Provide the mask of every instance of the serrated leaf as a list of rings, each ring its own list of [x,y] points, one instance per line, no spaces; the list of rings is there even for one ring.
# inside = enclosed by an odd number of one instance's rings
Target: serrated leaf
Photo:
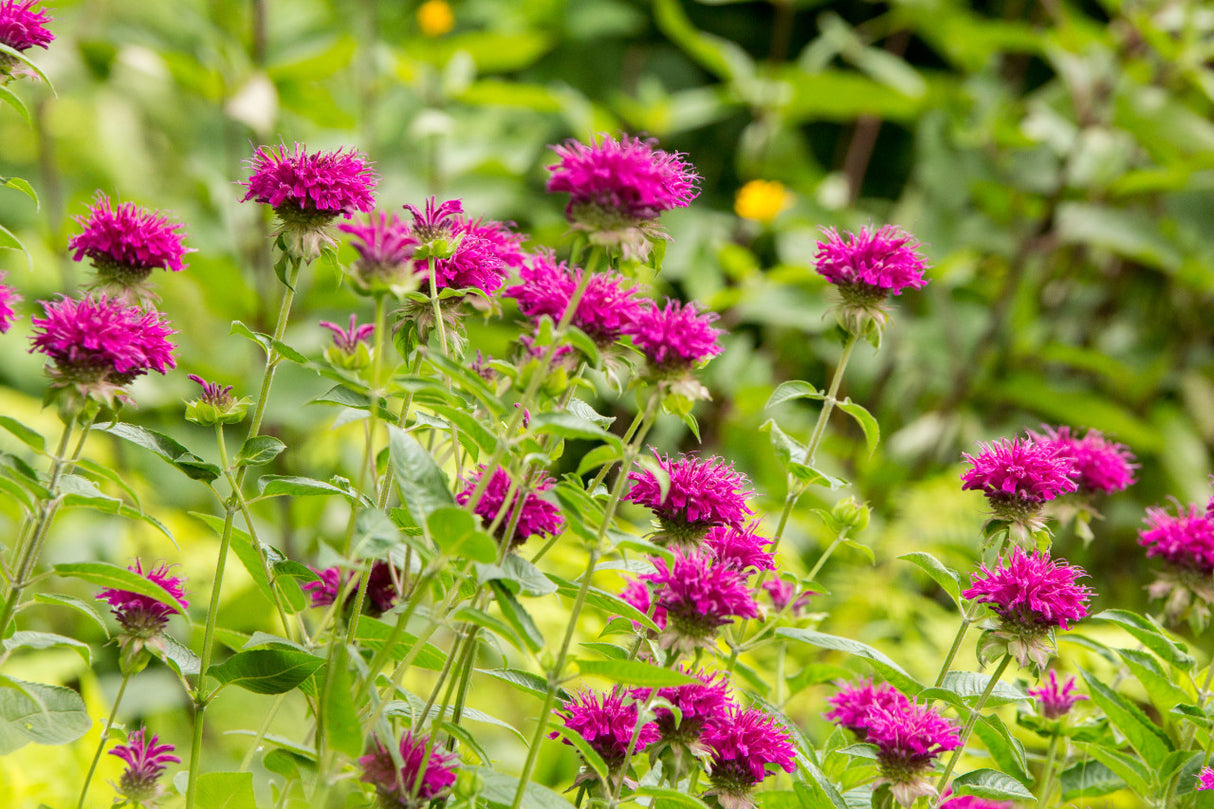
[[[109,637],[109,630],[95,604],[72,596],[54,593],[35,593],[32,598],[36,602],[65,606],[74,610],[85,616],[102,630],[107,638]]]
[[[0,647],[7,653],[20,649],[32,649],[37,650],[58,647],[66,647],[79,654],[86,665],[91,665],[91,649],[87,644],[75,639],[52,633],[32,631],[17,631],[0,642]]]
[[[944,677],[943,687],[971,701],[981,695],[989,684],[990,676],[977,672],[951,671]],[[1029,697],[1026,693],[1014,685],[1001,681],[995,685],[987,701],[987,706],[996,706],[1016,702],[1028,701]]]
[[[957,776],[952,783],[955,792],[962,795],[970,795],[989,800],[1032,800],[1034,796],[1023,784],[1006,774],[995,770],[983,768]]]
[[[159,655],[165,663],[173,668],[182,676],[195,676],[199,674],[201,661],[194,652],[170,635],[165,634],[160,638]]]
[[[207,463],[171,437],[130,424],[118,423],[93,428],[111,434],[149,450],[185,474],[188,478],[210,482],[219,477],[222,472],[217,465]]]
[[[454,559],[469,559],[475,562],[491,563],[496,560],[498,553],[498,546],[493,538],[479,528],[476,518],[469,512],[456,506],[446,506],[430,511],[425,519],[430,537],[445,555]]]
[[[698,680],[674,669],[662,667],[636,660],[579,660],[574,661],[583,676],[599,676],[617,684],[641,687],[658,688],[695,684]]]
[[[949,568],[932,555],[924,552],[913,552],[897,557],[915,565],[928,574],[950,597],[959,608],[962,606],[960,596],[960,577],[957,572]]]
[[[103,587],[145,595],[163,603],[188,620],[184,605],[174,596],[157,583],[136,573],[106,562],[87,562],[55,565],[53,569],[60,576],[79,579]]]
[[[268,463],[273,460],[288,447],[280,440],[271,436],[254,436],[243,443],[234,461],[236,466],[255,466]]]
[[[1125,782],[1102,763],[1092,760],[1082,761],[1063,771],[1060,776],[1061,800],[1065,802],[1084,797],[1095,797],[1102,796],[1126,787]]]
[[[413,437],[397,427],[389,426],[390,441],[389,448],[390,458],[402,497],[410,514],[418,525],[424,525],[430,513],[440,508],[457,506],[455,500],[448,488],[446,477],[430,455]]]
[[[293,690],[306,680],[325,663],[325,658],[294,650],[274,648],[242,651],[218,666],[212,666],[207,673],[224,685],[234,685],[254,693],[269,695],[283,693]]]

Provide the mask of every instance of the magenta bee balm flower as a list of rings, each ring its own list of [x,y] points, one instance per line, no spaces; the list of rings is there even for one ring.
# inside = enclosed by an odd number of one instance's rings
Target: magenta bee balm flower
[[[252,200],[272,206],[281,223],[277,233],[287,253],[303,261],[314,261],[324,247],[336,247],[336,243],[325,227],[337,216],[351,217],[355,211],[368,212],[374,208],[373,193],[377,180],[364,156],[353,150],[308,153],[305,147],[297,143],[291,151],[285,146],[258,148],[250,162],[252,174],[243,184],[247,190],[241,202]]]
[[[681,666],[680,671],[695,677],[700,683],[658,689],[657,696],[668,702],[678,710],[680,719],[669,708],[657,707],[654,711],[662,742],[671,745],[678,745],[695,750],[703,750],[698,743],[703,729],[707,723],[715,719],[724,719],[734,705],[728,693],[728,678],[721,672],[708,672],[701,670],[693,673]],[[651,690],[642,688],[633,690],[633,696],[640,701],[647,700]]]
[[[633,484],[623,499],[652,509],[662,528],[655,537],[657,541],[687,548],[697,547],[709,529],[715,526],[739,526],[752,513],[745,500],[751,493],[745,488],[748,480],[720,458],[701,459],[693,455],[683,455],[674,460],[660,455],[654,450],[654,457],[670,481],[664,497],[657,477],[649,470],[635,471],[628,475]]]
[[[708,793],[714,795],[723,809],[747,809],[755,806],[750,792],[777,768],[791,774],[795,769],[795,749],[787,732],[771,717],[759,710],[735,707],[726,714],[715,716],[705,727],[702,738],[711,755],[710,776],[712,788]]]
[[[1162,508],[1148,508],[1146,517],[1147,527],[1140,531],[1139,544],[1147,549],[1146,556],[1163,560],[1163,568],[1147,589],[1151,599],[1165,599],[1165,614],[1169,621],[1176,622],[1188,618],[1198,632],[1208,623],[1211,606],[1214,601],[1214,511],[1194,504],[1185,507],[1177,506],[1175,515]]]
[[[768,550],[772,540],[757,533],[757,520],[744,526],[734,525],[721,525],[710,528],[704,538],[704,546],[711,551],[721,565],[741,571],[749,570],[757,572],[777,569],[773,553]]]
[[[1088,601],[1094,592],[1089,588],[1076,584],[1076,580],[1087,575],[1081,568],[1050,558],[1049,554],[1041,552],[1027,555],[1017,547],[1004,559],[1001,565],[992,570],[983,565],[979,573],[973,576],[971,587],[962,593],[965,598],[989,605],[999,619],[999,628],[987,633],[987,642],[979,654],[1005,651],[1012,654],[1022,666],[1027,666],[1030,659],[1043,669],[1050,655],[1049,635],[1053,629],[1068,629],[1070,622],[1080,620],[1089,614]]]
[[[865,741],[876,746],[879,770],[883,781],[889,783],[895,799],[904,806],[910,806],[918,796],[934,796],[937,792],[928,777],[935,758],[941,753],[955,749],[962,744],[957,726],[929,707],[909,700],[887,705],[873,705],[868,715]]]
[[[585,332],[601,350],[611,346],[640,313],[643,305],[636,299],[637,289],[626,287],[627,280],[616,272],[594,274],[588,282],[571,321],[572,325]],[[541,251],[520,272],[521,283],[508,288],[504,294],[517,300],[520,312],[526,317],[534,319],[546,316],[559,323],[584,276],[584,270],[557,261],[551,252]]]
[[[1057,497],[1077,490],[1076,473],[1072,458],[1059,445],[1018,438],[1008,439],[1004,438],[990,444],[978,444],[981,451],[978,455],[963,454],[972,467],[962,475],[963,490],[980,490],[985,494],[996,517],[1036,530],[1042,526],[1038,514],[1042,504]]]
[[[661,737],[656,723],[648,722],[636,732],[638,720],[638,703],[623,691],[617,688],[610,692],[584,691],[576,695],[560,709],[553,711],[564,720],[565,727],[579,734],[602,758],[607,765],[613,781],[623,777],[632,755],[641,752]],[[594,778],[593,773],[584,768],[574,784],[580,784]],[[548,738],[558,738],[561,734],[552,731]],[[633,743],[634,732],[637,738]]]
[[[700,178],[680,154],[655,149],[656,140],[635,138],[626,135],[617,140],[603,135],[589,145],[573,140],[552,147],[561,161],[549,167],[548,192],[571,194],[565,216],[576,228],[587,232],[594,243],[618,249],[625,258],[648,259],[651,241],[663,237],[656,221],[662,212],[689,205],[699,194],[697,184]]]
[[[719,565],[710,555],[694,552],[686,555],[676,547],[673,553],[673,562],[668,564],[665,559],[653,558],[655,572],[641,576],[640,580],[648,584],[658,607],[665,613],[664,629],[659,637],[659,646],[687,653],[713,645],[719,629],[739,618],[758,618],[757,605],[742,573]]]
[[[6,333],[11,327],[16,317],[14,308],[23,298],[11,288],[0,283],[0,333]],[[0,271],[0,281],[5,279],[6,273]]]
[[[1214,770],[1210,767],[1205,767],[1199,773],[1196,786],[1196,790],[1214,790]]]
[[[128,636],[135,638],[148,638],[162,634],[169,621],[169,617],[177,612],[175,608],[152,597],[138,593],[110,588],[101,591],[95,598],[109,602],[113,613]],[[140,560],[136,560],[129,570],[159,585],[183,605],[188,606],[183,587],[184,578],[171,574],[172,567],[165,563],[146,571],[142,569]]]
[[[1058,719],[1069,713],[1075,702],[1088,699],[1086,695],[1069,693],[1076,687],[1075,677],[1069,677],[1060,688],[1055,670],[1050,670],[1048,683],[1044,683],[1039,689],[1027,689],[1028,694],[1037,698],[1040,703],[1042,714],[1048,719]]]
[[[718,341],[722,331],[711,326],[718,318],[715,313],[700,313],[694,303],[682,304],[668,299],[663,309],[650,302],[641,306],[622,330],[645,356],[652,374],[661,379],[678,378],[686,375],[696,367],[721,353],[722,349]]]
[[[1135,458],[1126,446],[1106,439],[1098,430],[1088,430],[1081,439],[1066,426],[1056,427],[1045,426],[1045,435],[1030,434],[1035,442],[1058,447],[1061,454],[1071,457],[1074,469],[1073,475],[1080,491],[1095,492],[1110,494],[1123,490],[1134,483]]]
[[[528,493],[522,500],[522,504],[511,539],[511,547],[516,548],[532,536],[554,536],[560,533],[564,525],[564,519],[556,506],[533,493]],[[486,528],[490,526],[505,502],[512,482],[507,472],[499,467],[494,472],[474,510]],[[464,487],[456,496],[457,503],[464,506],[472,496],[484,473],[484,467],[480,466],[465,482]],[[511,505],[496,529],[497,539],[503,540],[518,507],[519,499],[517,490],[511,500]],[[536,492],[549,491],[555,484],[555,480],[543,473],[530,487]]]
[[[81,397],[98,399],[111,405],[117,400],[125,400],[124,387],[138,377],[152,370],[162,374],[175,366],[169,335],[175,333],[155,310],[148,310],[100,295],[81,298],[60,298],[54,301],[41,301],[45,317],[31,319],[35,331],[32,350],[46,355],[53,365],[48,370],[53,388],[73,391]]]
[[[130,202],[113,207],[108,197],[99,191],[87,215],[75,219],[83,230],[69,241],[68,248],[77,262],[87,257],[98,273],[94,287],[134,303],[141,303],[154,299],[146,282],[153,269],[180,272],[186,267],[182,258],[191,250],[184,247],[179,224],[172,223],[160,213],[141,208]]]
[[[824,715],[826,719],[854,732],[862,741],[867,739],[868,730],[870,726],[869,717],[874,707],[880,707],[890,710],[904,707],[910,704],[910,699],[893,686],[887,683],[874,686],[870,680],[864,679],[853,685],[841,683],[839,691],[828,700],[834,709]]]
[[[399,292],[412,291],[418,287],[420,280],[415,271],[412,260],[415,251],[419,244],[408,224],[393,214],[380,213],[369,217],[366,222],[340,223],[337,230],[351,235],[350,244],[360,256],[347,269],[360,290],[375,293],[384,291]]]
[[[1014,804],[1010,802],[995,801],[974,796],[957,796],[951,797],[952,789],[945,791],[945,798],[940,805],[940,809],[1013,809]]]
[[[52,19],[44,9],[32,9],[35,0],[0,0],[0,43],[22,53],[32,47],[39,47],[46,49],[55,38],[44,26]],[[0,74],[6,74],[18,61],[6,54],[0,54]]]
[[[415,736],[408,730],[402,737],[399,744],[400,759],[403,765],[398,768],[390,752],[377,738],[373,738],[371,750],[357,760],[364,773],[359,780],[374,786],[383,807],[395,809],[419,809],[433,800],[445,797],[456,780],[456,770],[459,764],[458,756],[451,753],[425,735]]]
[[[127,765],[116,789],[122,797],[131,802],[151,807],[163,793],[163,788],[158,781],[169,763],[180,763],[181,759],[173,754],[174,746],[167,743],[160,743],[157,735],[148,733],[147,728],[141,728],[129,734],[126,744],[115,746],[109,753],[122,759]]]
[[[817,271],[835,286],[842,300],[836,314],[842,326],[853,334],[862,335],[872,323],[880,330],[886,322],[887,314],[883,304],[888,297],[900,294],[906,288],[917,289],[926,286],[924,258],[916,252],[918,244],[913,237],[895,226],[887,225],[877,229],[863,228],[857,233],[848,233],[842,238],[834,228],[823,228],[824,241],[818,241]]]
[[[236,401],[232,394],[233,386],[223,386],[214,382],[210,382],[195,374],[189,374],[187,378],[201,386],[204,391],[201,396],[187,404],[185,419],[204,426],[213,426],[217,424],[234,424],[243,420],[251,402],[246,397]]]
[[[344,328],[333,322],[321,321],[318,325],[331,331],[333,335],[333,345],[325,349],[325,358],[335,366],[347,370],[356,371],[369,367],[372,361],[371,352],[367,342],[374,333],[375,324],[358,325],[356,315],[351,313],[348,328]]]

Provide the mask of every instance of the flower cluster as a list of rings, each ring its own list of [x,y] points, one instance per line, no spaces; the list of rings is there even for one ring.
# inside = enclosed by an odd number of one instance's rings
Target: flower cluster
[[[48,369],[53,389],[73,390],[83,397],[98,399],[112,405],[116,399],[123,399],[125,395],[122,389],[136,378],[152,370],[163,374],[176,365],[172,354],[174,346],[167,338],[174,332],[157,312],[134,306],[101,295],[41,302],[45,316],[31,318],[35,331],[32,349],[48,356],[54,365]]]
[[[10,329],[16,317],[15,307],[21,300],[21,296],[8,286],[0,283],[0,334],[5,333]],[[0,271],[0,282],[5,279],[6,273]]]
[[[711,757],[710,777],[712,788],[709,792],[724,809],[749,809],[756,805],[749,793],[776,767],[790,774],[795,770],[795,750],[788,733],[772,717],[757,709],[744,709],[734,706],[726,714],[717,716],[708,722],[702,734],[702,742],[708,749]]]
[[[1069,677],[1063,685],[1059,686],[1055,670],[1050,670],[1047,683],[1036,689],[1027,689],[1028,694],[1037,698],[1041,704],[1041,710],[1044,717],[1053,720],[1058,719],[1068,714],[1076,702],[1089,699],[1086,695],[1070,693],[1076,686],[1075,677]]]
[[[533,493],[528,493],[520,499],[517,490],[512,497],[510,506],[497,525],[495,536],[500,540],[505,540],[508,531],[513,527],[510,537],[511,548],[516,548],[532,536],[554,536],[560,533],[564,525],[564,519],[555,505]],[[494,470],[473,511],[481,518],[484,527],[488,528],[498,516],[510,492],[512,482],[507,472],[499,467]],[[482,479],[485,469],[481,466],[465,480],[463,488],[456,496],[457,503],[464,505],[469,501]],[[555,481],[544,473],[530,485],[535,492],[546,492],[555,485]]]
[[[910,700],[893,686],[887,683],[874,686],[871,680],[863,680],[854,685],[841,683],[838,690],[828,701],[834,708],[823,717],[851,731],[862,740],[866,740],[869,726],[869,716],[874,706],[889,709],[901,707],[909,704]]]
[[[631,755],[643,751],[661,737],[656,723],[648,722],[637,729],[639,715],[638,704],[624,691],[616,689],[610,692],[585,691],[576,695],[560,709],[555,711],[568,729],[579,734],[602,758],[609,768],[612,779],[622,778]],[[578,778],[578,783],[585,782],[594,776],[584,771]],[[552,731],[549,738],[558,738],[562,734]]]
[[[1057,447],[1058,455],[1069,457],[1073,468],[1072,473],[1080,492],[1097,492],[1109,494],[1124,490],[1135,482],[1133,469],[1137,468],[1134,456],[1126,446],[1105,438],[1098,430],[1088,430],[1081,439],[1065,426],[1056,427],[1046,426],[1044,434],[1029,433],[1035,444]]]
[[[859,232],[842,236],[833,228],[823,228],[824,240],[817,243],[816,267],[819,273],[832,283],[839,292],[841,300],[836,312],[840,324],[852,334],[863,335],[873,323],[879,331],[884,325],[887,316],[882,304],[890,295],[900,295],[905,288],[918,289],[928,284],[924,276],[926,261],[916,252],[918,244],[913,237],[895,226],[887,225],[877,229],[861,228]]]
[[[987,444],[979,444],[980,452],[974,455],[963,454],[972,467],[962,474],[962,490],[978,490],[984,493],[996,517],[1034,529],[1040,527],[1037,516],[1042,504],[1064,494],[1076,491],[1075,468],[1070,455],[1059,445],[1018,438],[1003,439]]]
[[[154,298],[145,283],[153,268],[179,272],[186,268],[183,258],[190,250],[184,247],[179,224],[172,224],[160,212],[145,210],[128,201],[113,207],[108,196],[98,192],[88,214],[75,219],[83,230],[69,241],[68,248],[77,262],[87,257],[97,271],[96,288],[133,303],[142,303]]]
[[[574,140],[552,147],[561,160],[550,168],[547,192],[571,194],[565,216],[575,227],[588,233],[591,242],[616,249],[627,259],[647,260],[651,241],[663,237],[655,222],[662,212],[687,205],[698,196],[698,176],[682,155],[657,149],[655,140],[634,138],[625,135],[618,140],[604,136],[588,145]]]
[[[398,586],[396,570],[390,563],[381,560],[372,562],[364,596],[364,610],[373,617],[378,617],[393,608],[400,594]],[[330,567],[323,569],[311,568],[318,578],[303,584],[302,589],[308,593],[313,607],[329,606],[335,602],[347,583],[359,575],[354,571],[350,571],[343,577],[339,568]],[[350,608],[358,595],[352,590],[348,595],[344,606]]]
[[[775,556],[768,548],[772,542],[769,538],[761,536],[757,533],[759,522],[753,521],[743,526],[735,524],[718,525],[710,528],[704,538],[703,546],[712,553],[721,565],[740,571],[751,570],[758,572],[776,570]]]
[[[161,743],[157,735],[150,734],[144,727],[130,733],[125,744],[114,747],[109,753],[122,759],[127,765],[116,788],[121,796],[132,803],[152,806],[164,791],[158,780],[170,763],[180,763],[181,759],[173,754],[174,746],[167,743]]]
[[[457,756],[445,750],[428,736],[416,736],[407,731],[399,742],[399,752],[402,765],[398,768],[390,752],[378,738],[374,738],[369,752],[357,760],[364,773],[359,780],[374,786],[383,807],[397,809],[420,809],[432,800],[444,798],[456,781]]]
[[[540,251],[521,271],[519,284],[509,287],[504,294],[517,300],[520,312],[528,318],[535,319],[546,316],[557,322],[562,319],[578,287],[585,279],[585,288],[570,322],[590,337],[601,350],[614,344],[644,308],[636,297],[638,289],[627,287],[623,276],[613,272],[596,273],[586,280],[582,268],[571,268],[548,251]]]
[[[982,653],[1005,651],[1013,655],[1023,667],[1030,659],[1043,669],[1050,654],[1049,635],[1053,629],[1069,629],[1069,622],[1081,620],[1089,614],[1088,602],[1093,593],[1090,588],[1077,584],[1076,580],[1087,575],[1081,568],[1051,558],[1047,552],[1027,554],[1015,547],[1013,553],[992,570],[984,566],[973,576],[971,586],[961,594],[966,598],[989,605],[999,619],[999,628],[988,634],[988,642]]]
[[[652,509],[662,528],[655,538],[661,542],[683,548],[695,548],[711,527],[729,525],[738,526],[753,513],[745,502],[750,493],[745,487],[748,481],[728,463],[718,458],[701,459],[693,455],[684,455],[674,460],[654,452],[654,457],[669,483],[664,497],[661,483],[653,472],[646,470],[628,473],[633,485],[623,499]]]
[[[665,707],[658,707],[655,711],[655,721],[663,744],[682,747],[697,753],[704,749],[699,740],[707,724],[718,719],[724,719],[734,704],[728,692],[727,678],[721,673],[700,670],[691,675],[700,682],[692,684],[657,689],[657,697],[670,704],[677,712]],[[633,690],[633,697],[641,701],[650,697],[651,691],[643,688]],[[684,668],[683,673],[692,674]]]

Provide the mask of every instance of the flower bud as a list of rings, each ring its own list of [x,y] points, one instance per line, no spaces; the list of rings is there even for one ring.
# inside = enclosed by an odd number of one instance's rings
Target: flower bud
[[[231,396],[232,386],[221,387],[218,383],[207,382],[197,375],[192,374],[187,377],[202,386],[204,392],[199,398],[187,403],[185,418],[189,421],[204,426],[213,426],[221,424],[235,424],[243,420],[251,403],[246,397],[236,400]]]
[[[864,504],[857,501],[852,497],[846,497],[837,502],[832,510],[832,516],[840,523],[857,531],[863,531],[869,523],[870,509]]]

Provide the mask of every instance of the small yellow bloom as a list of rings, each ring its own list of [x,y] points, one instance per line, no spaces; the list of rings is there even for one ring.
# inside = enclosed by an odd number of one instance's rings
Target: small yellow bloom
[[[752,180],[738,190],[735,201],[735,213],[741,218],[766,224],[771,222],[785,209],[791,204],[793,195],[778,181]]]
[[[453,29],[455,21],[454,14],[449,4],[443,0],[427,0],[420,5],[417,11],[417,19],[418,25],[423,35],[434,38],[444,35]]]

